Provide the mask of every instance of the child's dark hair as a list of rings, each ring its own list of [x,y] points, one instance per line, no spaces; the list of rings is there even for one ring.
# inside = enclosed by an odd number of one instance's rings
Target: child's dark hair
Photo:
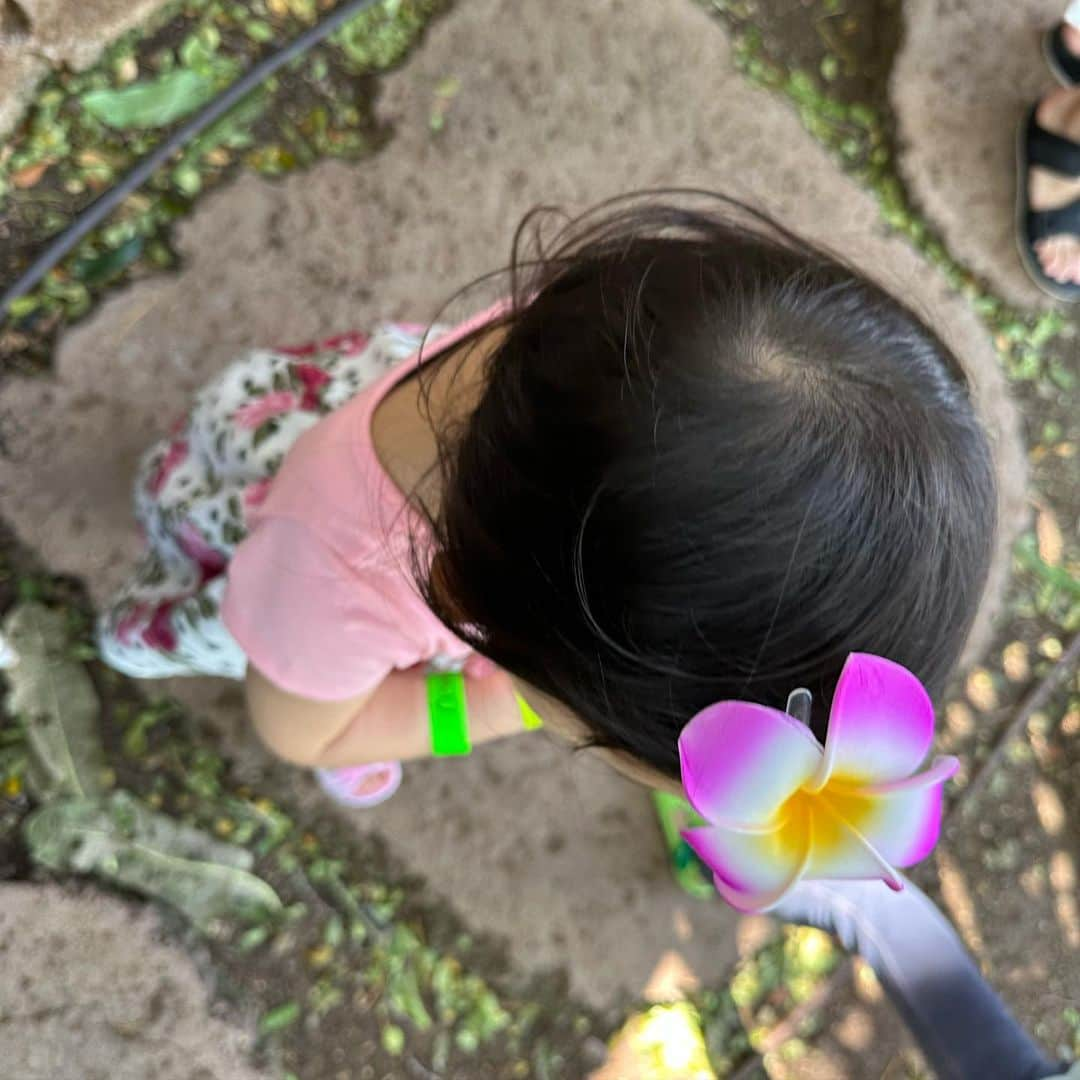
[[[991,452],[971,404],[963,370],[945,345],[911,310],[871,282],[756,212],[718,196],[679,191],[679,201],[710,199],[706,209],[636,195],[609,202],[559,234],[555,250],[527,263],[519,255],[528,217],[514,238],[511,308],[503,321],[505,337],[487,360],[486,385],[474,414],[441,436],[442,497],[432,520],[439,573],[425,576],[421,588],[434,611],[479,652],[571,708],[593,734],[592,742],[624,751],[672,776],[678,776],[677,736],[696,711],[717,700],[742,697],[783,709],[789,690],[804,685],[814,693],[814,728],[822,736],[835,682],[850,651],[879,653],[913,670],[933,693],[939,692],[962,648],[984,586],[995,531],[996,495]]]

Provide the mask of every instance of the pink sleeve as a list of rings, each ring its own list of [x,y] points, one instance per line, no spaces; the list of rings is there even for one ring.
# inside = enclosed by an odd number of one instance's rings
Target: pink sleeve
[[[230,564],[223,613],[224,622],[253,665],[271,681],[292,694],[319,701],[343,700],[372,691],[391,670],[419,662],[415,647],[402,632],[392,604],[380,593],[378,578],[367,578],[347,564],[308,528],[289,518],[265,517],[238,548]]]

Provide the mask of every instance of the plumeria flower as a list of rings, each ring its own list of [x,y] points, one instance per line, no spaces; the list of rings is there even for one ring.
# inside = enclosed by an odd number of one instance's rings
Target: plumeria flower
[[[940,828],[943,785],[960,767],[955,757],[940,757],[919,773],[932,743],[935,716],[928,694],[917,678],[902,666],[871,654],[850,654],[836,686],[824,748],[806,726],[785,712],[748,702],[728,701],[709,706],[690,721],[679,738],[682,780],[689,801],[708,825],[683,831],[684,838],[713,872],[716,888],[731,905],[742,911],[762,911],[777,904],[802,879],[880,879],[897,891],[903,886],[895,867],[907,867],[923,859],[935,846]]]

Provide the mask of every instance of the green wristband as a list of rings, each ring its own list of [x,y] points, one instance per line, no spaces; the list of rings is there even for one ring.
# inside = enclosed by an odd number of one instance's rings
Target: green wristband
[[[464,756],[471,753],[464,676],[458,672],[445,673],[432,673],[427,676],[427,688],[430,723],[432,754],[437,757]]]

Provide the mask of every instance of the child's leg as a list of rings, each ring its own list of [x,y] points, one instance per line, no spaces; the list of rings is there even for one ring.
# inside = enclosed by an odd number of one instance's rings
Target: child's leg
[[[1035,1080],[1055,1074],[1060,1068],[1049,1062],[986,982],[949,922],[917,887],[905,880],[905,890],[896,894],[879,882],[809,882],[801,885],[771,913],[784,921],[812,925],[836,935],[847,949],[860,955],[872,967],[889,997],[911,1031],[939,1080]]]
[[[222,575],[191,591],[189,582],[176,580],[156,554],[150,554],[140,563],[131,582],[99,618],[97,640],[103,662],[134,678],[162,678],[202,674],[242,680],[247,659],[220,619],[219,612],[226,581]]]

